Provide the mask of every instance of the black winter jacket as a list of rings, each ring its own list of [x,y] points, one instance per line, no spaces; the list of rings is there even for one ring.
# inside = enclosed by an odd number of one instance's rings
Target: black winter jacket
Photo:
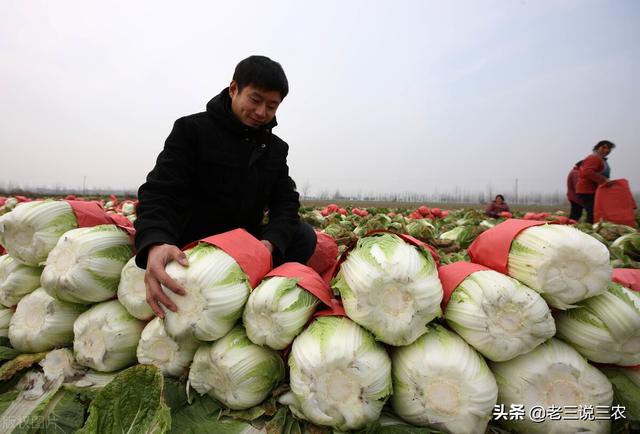
[[[282,254],[290,241],[293,229],[298,222],[299,196],[295,189],[295,184],[289,176],[287,163],[288,145],[270,131],[277,125],[275,118],[266,126],[259,128],[248,128],[236,118],[231,110],[231,100],[227,88],[207,103],[207,111],[177,119],[152,172],[148,174],[146,182],[139,188],[135,242],[137,251],[136,262],[139,267],[146,268],[148,249],[155,244],[167,243],[181,247],[195,240],[236,228],[244,228],[259,238],[269,240]],[[261,226],[265,209],[269,210],[269,224]]]

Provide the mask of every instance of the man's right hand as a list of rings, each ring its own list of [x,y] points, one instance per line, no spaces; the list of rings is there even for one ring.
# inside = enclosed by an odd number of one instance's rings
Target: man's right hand
[[[185,267],[189,265],[185,254],[176,246],[168,244],[161,244],[150,247],[148,255],[147,266],[144,279],[146,288],[146,301],[158,317],[164,318],[164,311],[160,304],[174,312],[178,309],[162,289],[162,285],[179,295],[186,295],[185,289],[176,282],[166,273],[165,268],[168,263],[174,260]]]

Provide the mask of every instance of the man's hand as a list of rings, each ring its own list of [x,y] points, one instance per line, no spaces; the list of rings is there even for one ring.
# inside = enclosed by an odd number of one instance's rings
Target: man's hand
[[[272,252],[273,254],[274,247],[272,243],[270,241],[266,240],[260,240],[263,245],[265,245],[271,254]]]
[[[163,318],[165,315],[160,303],[173,312],[177,310],[176,306],[164,292],[161,285],[163,285],[175,293],[181,295],[186,295],[185,289],[177,283],[166,273],[165,268],[167,264],[173,260],[184,266],[188,266],[188,261],[185,254],[177,246],[166,244],[152,246],[149,251],[146,270],[144,279],[146,288],[146,301],[158,317]]]

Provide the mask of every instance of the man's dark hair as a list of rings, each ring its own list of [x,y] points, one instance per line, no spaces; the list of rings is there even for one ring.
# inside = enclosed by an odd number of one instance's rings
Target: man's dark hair
[[[287,78],[281,65],[265,56],[253,55],[239,62],[235,69],[233,77],[238,86],[238,91],[241,92],[244,87],[250,84],[262,90],[270,91],[274,90],[279,91],[283,100],[287,95],[289,90]]]
[[[505,199],[503,195],[502,194],[498,194],[498,196],[497,194],[494,200],[498,198],[498,197],[502,199],[503,203],[505,200]]]
[[[593,151],[595,151],[604,146],[610,147],[611,149],[615,148],[616,145],[613,143],[607,140],[603,140],[599,142],[594,146]]]

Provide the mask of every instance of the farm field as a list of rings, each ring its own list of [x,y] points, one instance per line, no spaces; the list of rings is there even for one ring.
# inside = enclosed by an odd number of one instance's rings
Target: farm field
[[[167,271],[188,284],[189,297],[162,321],[146,306],[143,271],[135,266],[130,234],[136,217],[134,200],[108,196],[36,201],[26,197],[6,197],[0,208],[0,297],[0,432],[77,432],[82,433],[157,432],[426,434],[431,433],[523,433],[572,432],[633,433],[640,429],[640,295],[640,234],[636,227],[603,222],[594,225],[571,221],[555,207],[516,207],[497,218],[486,217],[482,206],[383,202],[303,201],[299,216],[317,230],[320,247],[303,273],[298,266],[259,277],[234,253],[204,242],[186,251],[190,267],[169,264]],[[93,225],[80,225],[83,206],[82,201],[98,216]],[[544,415],[536,421],[531,409],[542,409]]]

